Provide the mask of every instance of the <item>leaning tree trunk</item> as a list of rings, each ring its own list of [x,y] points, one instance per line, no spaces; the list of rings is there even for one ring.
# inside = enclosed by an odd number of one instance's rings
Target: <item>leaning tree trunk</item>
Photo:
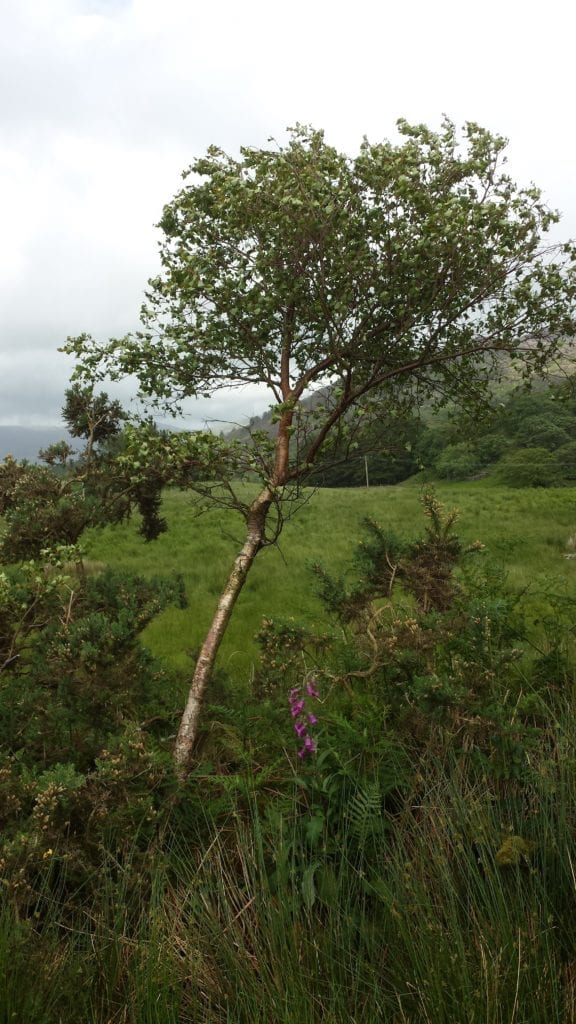
[[[273,491],[267,486],[252,503],[247,519],[248,530],[245,542],[235,561],[229,577],[220,597],[214,617],[201,649],[196,665],[187,702],[176,739],[174,754],[177,777],[183,782],[190,770],[193,748],[197,737],[201,710],[205,692],[211,676],[218,651],[234,607],[257,553],[263,545],[267,515],[273,498]]]

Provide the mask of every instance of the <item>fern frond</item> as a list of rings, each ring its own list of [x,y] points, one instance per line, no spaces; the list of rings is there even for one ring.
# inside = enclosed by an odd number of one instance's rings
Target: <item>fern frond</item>
[[[346,809],[346,817],[351,836],[359,842],[364,842],[382,834],[384,826],[382,814],[382,794],[380,785],[377,780],[372,782],[366,780],[361,783],[350,796]]]

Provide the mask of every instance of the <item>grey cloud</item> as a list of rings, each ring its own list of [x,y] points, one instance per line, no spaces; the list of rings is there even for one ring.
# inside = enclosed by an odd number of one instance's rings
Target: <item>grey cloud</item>
[[[527,10],[521,24],[495,0],[487,0],[482,9],[450,0],[412,5],[380,5],[364,0],[345,10],[325,1],[296,0],[288,7],[263,0],[212,0],[212,4],[194,4],[187,0],[4,0],[0,59],[0,423],[56,423],[71,366],[56,351],[67,335],[88,331],[103,338],[136,328],[145,283],[157,268],[157,236],[153,225],[181,182],[180,172],[213,141],[234,152],[240,144],[259,145],[297,120],[325,127],[330,141],[353,151],[365,132],[374,140],[393,135],[397,115],[438,125],[443,109],[457,120],[472,119],[511,137],[511,173],[517,179],[542,185],[549,202],[567,214],[555,237],[576,234],[576,205],[573,192],[576,156],[571,130],[573,12],[560,0],[552,0],[535,21]],[[268,405],[268,397],[252,392],[222,392],[209,402],[191,405],[188,426],[200,426],[205,419],[241,421]],[[554,42],[546,51],[541,45],[542,21],[554,29]],[[538,52],[537,66],[528,67],[527,53]],[[127,383],[120,396],[128,402],[132,393]]]
[[[140,30],[115,32],[112,18],[97,18],[93,24],[102,28],[72,42],[62,29],[51,31],[16,13],[11,31],[0,37],[0,93],[6,97],[0,117],[5,138],[45,140],[61,129],[153,146],[171,139],[183,147],[188,138],[202,149],[215,139],[224,137],[238,145],[246,138],[246,127],[250,122],[266,130],[255,109],[247,110],[249,96],[236,88],[238,69],[209,60],[203,55],[215,45],[214,37],[206,36],[199,16],[197,33],[188,43],[187,59],[192,70],[197,63],[198,73],[185,78],[174,63],[183,42],[167,30],[160,38]],[[76,4],[79,15],[129,9],[129,4]],[[76,17],[88,25],[92,19]]]

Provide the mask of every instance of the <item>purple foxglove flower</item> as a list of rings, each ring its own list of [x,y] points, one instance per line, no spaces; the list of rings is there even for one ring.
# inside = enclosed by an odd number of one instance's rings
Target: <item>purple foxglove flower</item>
[[[306,709],[307,697],[320,698],[315,679],[310,679],[306,684],[306,694],[301,697],[301,687],[295,687],[289,691],[288,700],[291,716],[294,721],[294,730],[298,738],[303,741],[303,745],[297,753],[299,758],[303,759],[308,755],[317,751],[316,743],[307,731],[309,726],[315,726],[318,721],[317,717]]]

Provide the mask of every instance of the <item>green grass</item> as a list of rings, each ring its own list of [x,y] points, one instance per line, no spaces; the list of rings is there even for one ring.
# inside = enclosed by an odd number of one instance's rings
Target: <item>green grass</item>
[[[263,617],[294,618],[310,625],[324,622],[322,609],[312,591],[309,565],[318,560],[333,572],[345,566],[359,537],[361,520],[368,515],[406,537],[417,537],[424,529],[419,498],[421,485],[410,483],[402,486],[365,489],[327,489],[310,492],[310,499],[285,526],[278,547],[261,551],[240,597],[219,656],[219,664],[238,683],[247,682],[258,654],[254,638]],[[239,516],[218,510],[195,518],[190,496],[173,490],[165,495],[164,510],[170,529],[155,542],[147,544],[137,535],[136,523],[102,530],[87,537],[89,557],[144,574],[183,573],[189,600],[188,610],[167,610],[147,629],[145,640],[152,650],[175,667],[188,671],[209,624],[230,566],[243,541],[243,523]],[[490,557],[505,566],[511,588],[530,588],[535,597],[546,588],[554,590],[569,586],[576,577],[576,561],[563,558],[568,539],[576,530],[576,491],[572,489],[544,490],[514,490],[480,482],[435,486],[440,500],[462,512],[458,531],[466,542],[482,540]]]

